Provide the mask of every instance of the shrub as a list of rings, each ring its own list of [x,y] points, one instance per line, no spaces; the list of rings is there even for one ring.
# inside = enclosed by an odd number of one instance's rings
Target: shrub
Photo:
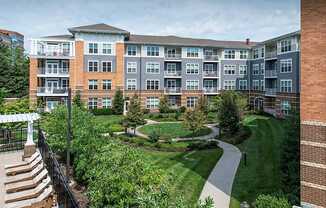
[[[179,120],[179,118],[180,118],[182,114],[180,110],[178,110],[180,109],[176,110],[175,115],[175,120]]]
[[[150,135],[149,136],[149,140],[153,143],[157,143],[159,141],[160,137],[160,136],[156,131],[152,131]]]
[[[159,105],[159,109],[160,113],[169,113],[170,111],[170,106],[168,101],[168,97],[166,96],[162,96],[160,99]]]
[[[124,100],[122,92],[119,88],[115,93],[112,105],[113,112],[118,115],[119,115],[123,114],[124,106]]]
[[[187,109],[185,106],[181,106],[179,109],[181,113],[185,113]]]
[[[95,115],[112,115],[113,113],[113,112],[112,108],[103,108],[99,109],[92,109],[91,112]]]
[[[150,112],[150,110],[146,108],[145,108],[143,109],[142,110],[143,114],[149,114]]]
[[[187,148],[189,148],[191,150],[197,150],[212,149],[216,148],[218,143],[217,141],[194,141],[196,142],[192,142],[188,144]]]
[[[258,208],[291,208],[291,206],[289,203],[286,198],[282,197],[277,197],[269,195],[259,195],[255,202],[255,207]]]

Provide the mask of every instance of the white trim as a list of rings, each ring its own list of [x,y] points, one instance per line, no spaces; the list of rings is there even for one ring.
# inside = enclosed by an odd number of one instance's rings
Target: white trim
[[[146,62],[145,65],[145,73],[148,74],[160,74],[161,69],[159,68],[161,68],[160,63],[161,62],[157,62],[149,61],[150,62]],[[156,73],[157,72],[151,73],[153,72],[148,72],[147,69],[148,64],[154,64],[160,66],[158,68],[158,72]]]
[[[145,85],[146,89],[147,90],[160,90],[160,80],[158,79],[146,79],[145,82],[146,87]],[[147,89],[147,81],[154,81],[154,82],[158,81],[158,89]]]
[[[309,141],[301,140],[300,144],[305,145],[317,147],[326,148],[326,143],[315,142]]]
[[[194,80],[186,80],[186,86],[186,90],[199,90],[200,88],[200,82],[198,81],[201,81],[196,79]],[[197,82],[198,84],[198,88],[196,89],[188,89],[188,85],[187,84],[189,82]],[[196,85],[192,85],[193,87]]]
[[[88,60],[87,67],[87,72],[100,72],[100,70],[99,61],[97,60]],[[97,62],[97,71],[89,71],[89,63],[92,62]]]
[[[127,79],[126,82],[126,90],[137,90],[137,79]],[[128,89],[128,81],[132,81],[130,80],[135,81],[135,89]]]
[[[115,42],[111,42],[95,41],[85,41],[84,44],[84,55],[92,55],[96,56],[100,55],[109,56],[114,56],[116,55],[115,51],[116,47],[116,43]],[[94,43],[98,45],[98,53],[89,53],[89,45],[90,43]],[[111,54],[109,54],[103,53],[103,44],[111,44]]]
[[[237,65],[233,64],[224,64],[223,67],[223,73],[225,76],[232,75],[237,75]],[[229,67],[234,68],[234,74],[227,74],[225,73],[226,69],[224,68]],[[232,68],[231,70],[233,70]]]
[[[113,72],[113,70],[112,61],[101,61],[101,66],[100,70],[101,68],[100,72],[104,72],[103,69],[103,62],[109,63],[110,62],[111,63],[111,67],[110,71],[107,71],[104,73],[109,72]]]
[[[304,181],[301,181],[301,185],[313,188],[322,190],[326,191],[326,186],[312,183]]]
[[[138,70],[137,62],[131,61],[132,62],[127,61],[126,68],[127,66],[126,71],[126,73],[129,74],[136,74]],[[135,64],[136,67],[134,68],[136,69],[135,72],[129,72],[128,69],[128,64]]]
[[[315,121],[302,121],[301,124],[306,125],[317,126],[321,126],[326,127],[326,123],[325,122]]]
[[[199,63],[187,63],[185,64],[186,74],[191,75],[195,75],[199,74],[200,70],[200,66]],[[194,72],[196,70],[195,66],[198,66],[198,68],[197,71],[198,69],[197,73],[188,73],[187,65],[188,66],[189,66],[192,65],[194,66]]]
[[[324,169],[326,169],[326,165],[325,164],[315,163],[305,161],[301,161],[300,164],[306,166],[317,168]]]
[[[280,84],[280,88],[279,89],[281,93],[289,93],[293,92],[293,84],[292,79],[280,79],[280,83],[279,81]],[[290,82],[291,84],[291,90],[289,91],[282,91],[282,87],[281,86],[282,86],[282,82]]]
[[[288,58],[290,59],[281,59],[280,61],[280,65],[279,72],[283,74],[292,73],[293,71],[293,62],[292,58]],[[287,65],[288,60],[289,62],[290,60],[291,70],[291,71],[282,72],[282,63],[283,61],[283,65],[285,61]]]

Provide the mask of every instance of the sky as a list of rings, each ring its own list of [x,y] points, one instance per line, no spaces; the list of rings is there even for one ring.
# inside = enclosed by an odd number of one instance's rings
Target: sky
[[[100,23],[104,23],[124,29],[134,34],[161,35],[174,35],[186,37],[215,39],[218,40],[245,40],[247,37],[254,41],[261,41],[291,32],[295,31],[300,29],[300,0],[128,0],[18,0],[0,0],[0,28],[12,30],[22,33],[25,37],[25,48],[28,50],[30,46],[29,40],[32,38],[49,35],[69,34],[66,28],[77,26]]]

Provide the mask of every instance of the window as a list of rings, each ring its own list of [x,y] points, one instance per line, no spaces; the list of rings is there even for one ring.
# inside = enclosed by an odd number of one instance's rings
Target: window
[[[110,80],[103,80],[103,90],[111,90],[112,85],[112,81]]]
[[[213,50],[211,49],[205,49],[204,51],[204,55],[208,57],[214,56],[213,55]]]
[[[235,50],[225,50],[224,53],[224,58],[227,59],[235,59]]]
[[[261,63],[260,66],[260,71],[261,75],[264,75],[265,71],[265,63]]]
[[[247,90],[247,80],[239,80],[239,90]]]
[[[159,88],[159,84],[160,84],[159,80],[146,80],[146,89],[149,90],[158,90]]]
[[[236,70],[236,65],[224,65],[224,75],[234,75]]]
[[[212,64],[204,64],[204,71],[206,72],[213,73],[214,71],[214,65]]]
[[[253,90],[259,90],[259,80],[253,80],[252,84],[253,82]]]
[[[88,72],[98,72],[98,61],[88,61]]]
[[[203,87],[203,88],[210,89],[214,88],[214,81],[212,80],[204,80]]]
[[[103,98],[102,99],[102,107],[105,108],[110,108],[112,106],[112,102],[111,98],[107,97]]]
[[[253,53],[253,57],[254,59],[258,59],[259,57],[259,50],[258,49],[254,49]]]
[[[174,63],[167,63],[167,73],[170,74],[176,74],[176,64]]]
[[[261,48],[261,57],[264,58],[265,56],[265,49],[263,48]]]
[[[260,80],[260,83],[261,91],[265,91],[265,80]]]
[[[197,48],[187,48],[187,57],[191,57],[189,58],[195,57],[199,57],[199,49]]]
[[[236,81],[234,80],[224,80],[224,90],[235,90],[236,86]]]
[[[97,102],[98,104],[97,98],[89,98],[88,101],[88,108],[91,109],[97,109]]]
[[[127,62],[127,73],[136,73],[137,71],[137,63],[135,62]]]
[[[102,61],[102,72],[112,72],[112,62],[110,61]]]
[[[62,87],[64,88],[68,88],[69,86],[69,80],[67,79],[62,79]]]
[[[280,91],[283,92],[290,92],[288,93],[292,92],[292,80],[280,80]]]
[[[177,58],[177,52],[176,48],[167,48],[166,52],[166,56],[169,58]]]
[[[187,107],[192,108],[194,108],[196,106],[198,99],[198,97],[187,97]]]
[[[187,63],[186,66],[186,73],[189,74],[199,74],[199,64],[193,63]]]
[[[136,79],[127,79],[127,90],[136,90],[136,88],[137,84]]]
[[[89,43],[88,46],[88,50],[89,54],[98,54],[98,43]]]
[[[280,60],[280,72],[283,73],[288,73],[292,72],[292,59],[287,59],[285,60]]]
[[[147,46],[147,56],[159,56],[159,47],[157,46]]]
[[[240,65],[239,68],[239,74],[242,75],[246,75],[247,73],[247,65]]]
[[[248,59],[248,51],[246,50],[240,50],[240,59]]]
[[[128,56],[136,56],[137,54],[137,46],[132,45],[128,45],[127,48],[127,52]]]
[[[288,115],[291,109],[291,105],[289,101],[287,100],[282,100],[281,103],[281,110],[282,114],[287,115]]]
[[[103,43],[102,48],[102,53],[105,54],[111,54],[112,52],[112,45],[111,44]]]
[[[198,90],[199,88],[199,80],[186,80],[186,89],[189,90]]]
[[[147,62],[146,65],[146,73],[157,74],[161,73],[160,72],[160,64],[155,62]]]
[[[253,75],[259,75],[259,70],[260,72],[259,68],[259,64],[253,64]]]
[[[157,109],[159,105],[159,98],[157,97],[147,97],[146,100],[146,108],[151,109]]]
[[[289,52],[292,51],[291,48],[292,50],[291,45],[291,39],[286,39],[288,40],[282,40],[280,43],[281,49],[281,53]]]
[[[88,82],[89,90],[97,90],[98,88],[98,81],[96,80],[89,80]]]

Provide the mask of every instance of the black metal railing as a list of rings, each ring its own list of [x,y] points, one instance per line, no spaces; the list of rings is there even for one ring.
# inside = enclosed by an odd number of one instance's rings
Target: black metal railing
[[[70,208],[80,208],[78,203],[70,189],[68,180],[67,179],[62,172],[59,164],[56,158],[54,153],[51,150],[46,141],[44,134],[41,130],[39,130],[38,143],[38,147],[43,159],[44,163],[45,164],[52,182],[55,191],[57,196],[57,201],[59,205],[59,207]]]
[[[27,132],[26,128],[19,128],[17,129],[0,129],[0,152],[5,152],[18,150],[22,150],[27,139]]]

